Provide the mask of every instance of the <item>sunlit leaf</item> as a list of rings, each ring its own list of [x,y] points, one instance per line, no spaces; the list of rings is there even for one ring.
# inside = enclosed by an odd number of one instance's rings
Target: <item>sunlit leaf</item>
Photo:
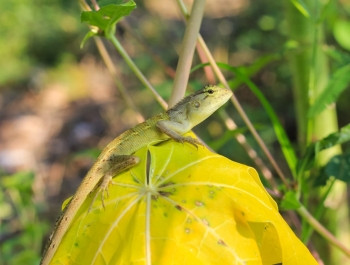
[[[100,200],[95,201],[91,212],[87,212],[94,194],[88,198],[76,215],[72,225],[60,245],[54,257],[52,264],[214,264],[282,264],[286,265],[317,264],[307,249],[294,234],[279,213],[276,204],[264,189],[255,170],[250,167],[231,161],[200,146],[196,148],[191,145],[169,141],[159,145],[141,149],[136,153],[141,159],[140,164],[115,178],[116,184],[109,187],[109,198],[105,199],[106,209],[103,208]]]
[[[313,117],[319,114],[328,107],[327,106],[335,102],[343,91],[349,86],[350,82],[350,63],[336,70],[334,74],[331,78],[327,86],[320,96],[318,97],[316,101],[309,110],[308,115],[309,117]]]

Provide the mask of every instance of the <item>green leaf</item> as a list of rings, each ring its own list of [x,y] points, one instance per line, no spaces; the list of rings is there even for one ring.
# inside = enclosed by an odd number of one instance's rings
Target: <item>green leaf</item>
[[[97,2],[99,3],[97,4],[101,7],[102,7],[112,4],[118,4],[116,5],[124,4],[122,3],[126,1],[123,0],[101,0]]]
[[[350,50],[350,33],[349,35],[350,29],[350,21],[340,19],[336,21],[334,25],[333,33],[336,40],[342,48],[349,50]]]
[[[326,185],[328,181],[328,180],[332,177],[325,173],[325,168],[324,166],[321,170],[317,171],[314,174],[312,171],[311,177],[314,181],[312,185],[312,187],[322,187]]]
[[[308,18],[310,17],[310,13],[309,9],[305,3],[304,1],[300,0],[291,0],[291,3],[298,9],[301,14]]]
[[[12,175],[8,176],[3,176],[2,175],[0,184],[5,186],[4,187],[7,189],[13,189],[13,188],[22,192],[25,192],[32,193],[32,187],[34,179],[34,173],[29,171],[28,172],[24,171],[22,172],[18,172]]]
[[[322,139],[308,146],[303,157],[298,161],[297,170],[297,175],[299,175],[313,167],[314,163],[318,153],[321,151],[339,144],[342,144],[346,142],[350,141],[350,124],[347,125],[343,127],[342,127],[340,131],[335,133],[333,133]]]
[[[288,191],[285,195],[283,199],[280,204],[281,208],[285,210],[293,210],[298,209],[301,205],[298,199],[297,194],[296,192],[292,191]]]
[[[345,182],[350,182],[350,153],[339,155],[333,157],[327,164],[324,171],[327,176],[330,177],[334,177]]]
[[[325,50],[326,54],[333,60],[334,60],[339,67],[344,66],[348,64],[350,64],[350,55],[349,53],[333,47],[327,47]]]
[[[339,132],[333,133],[324,138],[314,144],[316,144],[316,151],[318,151],[318,152],[323,150],[334,146],[340,144],[350,141],[350,124],[347,125],[341,128],[341,129]]]
[[[115,31],[115,26],[118,21],[123,17],[129,15],[132,10],[137,7],[134,1],[128,1],[130,2],[120,4],[118,0],[116,4],[110,4],[103,6],[97,11],[86,11],[82,12],[81,17],[81,22],[87,22],[89,25],[98,27],[100,31],[104,32],[105,37],[109,37],[113,35]]]
[[[326,88],[317,99],[316,101],[309,110],[308,115],[311,118],[317,115],[327,108],[327,106],[335,102],[339,96],[347,87],[350,82],[350,63],[338,69],[334,74],[330,80]]]

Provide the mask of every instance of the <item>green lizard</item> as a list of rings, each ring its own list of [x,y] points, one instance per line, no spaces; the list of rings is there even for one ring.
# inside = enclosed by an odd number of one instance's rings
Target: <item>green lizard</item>
[[[151,118],[129,130],[123,133],[108,144],[99,156],[65,209],[57,223],[56,228],[50,239],[43,258],[40,264],[45,265],[50,263],[57,249],[60,242],[66,233],[75,215],[85,200],[93,190],[98,189],[96,194],[101,193],[103,205],[103,193],[108,191],[108,186],[111,182],[113,177],[130,168],[139,162],[139,158],[131,155],[145,145],[153,145],[171,138],[179,142],[187,142],[196,146],[201,142],[191,137],[184,137],[182,135],[204,120],[225,103],[230,98],[232,94],[231,90],[214,86],[208,86],[203,89],[198,91],[193,94],[186,97],[167,111]]]

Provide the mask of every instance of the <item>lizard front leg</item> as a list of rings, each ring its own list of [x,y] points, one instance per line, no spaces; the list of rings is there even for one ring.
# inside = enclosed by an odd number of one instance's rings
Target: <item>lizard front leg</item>
[[[165,120],[161,120],[156,123],[157,128],[162,132],[167,135],[171,138],[178,142],[187,142],[193,145],[197,148],[198,146],[203,144],[196,139],[191,137],[185,137],[181,135],[189,131],[190,131],[191,128],[189,124],[185,121],[181,123],[173,121]]]
[[[135,156],[127,155],[115,155],[113,154],[106,159],[101,160],[101,166],[97,168],[98,174],[103,174],[102,181],[96,186],[97,191],[90,205],[89,210],[90,211],[98,195],[101,194],[101,201],[104,209],[105,208],[104,201],[105,195],[104,197],[105,192],[109,197],[108,190],[108,186],[113,183],[113,177],[118,175],[124,171],[129,169],[138,163],[139,163],[139,158]]]

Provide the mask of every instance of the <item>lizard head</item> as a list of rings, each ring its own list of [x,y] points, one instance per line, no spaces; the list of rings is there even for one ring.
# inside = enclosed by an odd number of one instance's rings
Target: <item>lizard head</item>
[[[171,115],[182,116],[182,118],[187,120],[190,124],[192,128],[207,118],[225,103],[227,102],[232,95],[232,91],[226,88],[215,86],[206,86],[205,88],[198,91],[186,97],[179,102],[172,108],[168,110],[168,114]]]

